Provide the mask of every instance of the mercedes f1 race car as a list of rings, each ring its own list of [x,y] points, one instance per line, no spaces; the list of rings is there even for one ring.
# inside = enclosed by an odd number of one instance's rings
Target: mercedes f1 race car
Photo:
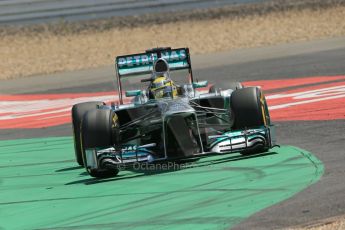
[[[72,109],[72,118],[76,160],[80,166],[84,166],[89,174],[94,177],[107,177],[116,176],[120,169],[128,169],[141,164],[159,164],[163,162],[182,162],[188,160],[197,160],[204,156],[234,153],[249,154],[255,154],[265,152],[275,145],[274,127],[271,123],[268,109],[265,98],[260,88],[256,87],[244,87],[240,82],[224,82],[220,85],[214,84],[210,87],[207,81],[195,81],[193,76],[189,48],[182,48],[174,49],[168,47],[151,49],[141,53],[117,57],[115,62],[119,102],[108,105],[102,102],[87,102],[74,105]]]

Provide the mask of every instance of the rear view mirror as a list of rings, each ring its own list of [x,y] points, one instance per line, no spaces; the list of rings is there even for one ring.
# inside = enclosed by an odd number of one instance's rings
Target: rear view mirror
[[[126,97],[132,97],[139,96],[141,94],[141,90],[129,90],[125,92]]]
[[[201,81],[199,82],[193,82],[193,88],[201,88],[209,86],[208,85],[208,81]]]

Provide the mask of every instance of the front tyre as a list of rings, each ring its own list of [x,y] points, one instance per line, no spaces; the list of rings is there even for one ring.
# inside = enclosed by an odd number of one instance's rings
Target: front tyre
[[[238,130],[252,129],[270,125],[270,118],[268,108],[265,97],[260,88],[254,87],[249,87],[247,88],[243,88],[235,91],[231,94],[230,103],[233,119],[233,129]],[[251,154],[263,152],[269,150],[264,146],[259,146],[252,150],[246,150],[240,153],[247,155]]]
[[[104,103],[99,101],[93,101],[91,102],[86,102],[77,104],[73,106],[71,111],[72,117],[73,135],[74,139],[75,157],[75,158],[77,162],[80,166],[83,166],[82,151],[81,145],[80,134],[81,122],[83,117],[87,111],[95,109],[99,107],[100,106],[104,105]]]
[[[87,167],[86,156],[86,150],[93,150],[109,148],[113,146],[117,143],[119,132],[119,124],[117,116],[114,111],[106,109],[93,109],[95,110],[88,111],[85,115],[82,122],[81,133],[82,141],[82,152],[83,162],[86,169],[89,174],[93,177],[103,178],[116,176],[120,170],[116,169],[109,169],[105,168],[99,169],[91,169]]]
[[[248,87],[235,91],[231,94],[230,103],[231,109],[233,113],[234,117],[234,122],[233,129],[246,129],[255,128],[263,126],[270,126],[270,118],[266,101],[264,95],[260,89],[256,87]]]

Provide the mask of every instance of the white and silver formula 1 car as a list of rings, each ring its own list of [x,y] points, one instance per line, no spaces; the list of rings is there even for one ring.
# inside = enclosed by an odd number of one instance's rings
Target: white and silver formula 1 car
[[[208,155],[223,154],[238,152],[242,154],[253,154],[265,152],[275,145],[274,128],[271,124],[268,109],[264,95],[258,87],[243,87],[241,83],[235,82],[226,82],[208,87],[208,81],[194,81],[190,57],[189,48],[172,49],[168,47],[148,50],[144,53],[134,54],[116,57],[116,68],[119,104],[106,105],[102,102],[87,102],[74,105],[72,109],[72,116],[76,161],[85,168],[92,177],[105,177],[116,176],[121,168],[129,168],[139,164],[158,164],[164,162],[180,162],[186,160],[194,160]],[[125,90],[125,85],[132,87]]]

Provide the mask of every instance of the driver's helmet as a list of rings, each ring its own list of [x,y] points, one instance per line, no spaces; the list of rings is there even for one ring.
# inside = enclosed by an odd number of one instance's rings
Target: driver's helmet
[[[177,88],[174,82],[165,76],[163,75],[159,76],[157,76],[152,82],[149,89],[152,96],[155,99],[163,98],[168,97],[172,98],[176,96],[177,96]]]

